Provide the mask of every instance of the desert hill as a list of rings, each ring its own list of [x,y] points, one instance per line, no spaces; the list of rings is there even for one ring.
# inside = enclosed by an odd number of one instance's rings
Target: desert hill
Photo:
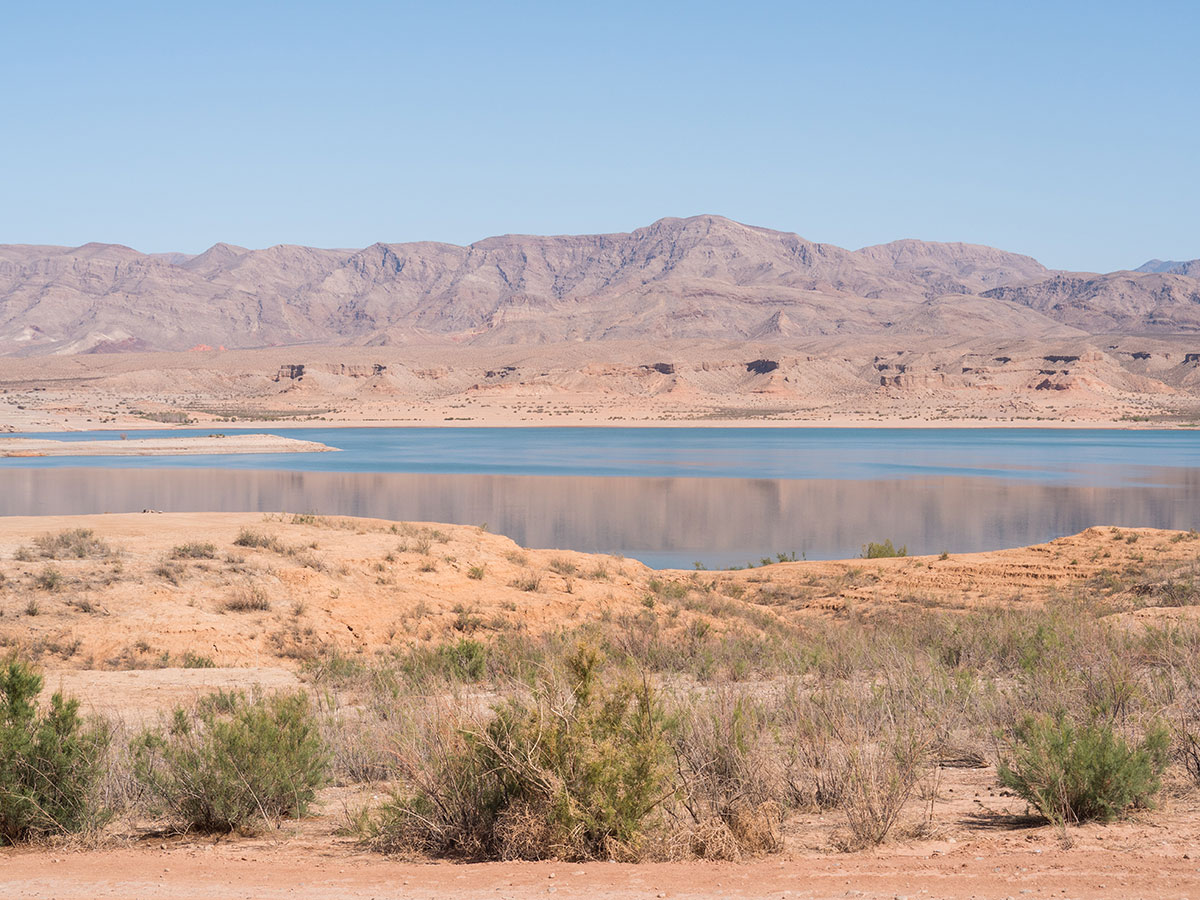
[[[749,570],[702,573],[650,569],[635,560],[570,551],[521,548],[507,538],[475,527],[356,518],[250,513],[132,514],[2,519],[0,525],[0,643],[61,669],[140,669],[179,665],[190,654],[201,654],[222,667],[271,666],[294,670],[317,655],[334,651],[369,658],[390,648],[455,640],[466,632],[486,640],[507,632],[531,636],[644,611],[646,596],[660,595],[663,604],[691,590],[718,598],[725,606],[686,604],[670,617],[676,628],[701,620],[709,628],[729,631],[836,615],[852,608],[861,614],[912,604],[957,609],[1037,605],[1066,595],[1108,573],[1122,572],[1125,583],[1110,582],[1113,607],[1168,621],[1194,618],[1194,607],[1175,608],[1154,593],[1138,589],[1169,573],[1190,573],[1195,557],[1193,534],[1151,529],[1093,528],[1037,546],[953,556],[786,562]]]
[[[220,242],[200,255],[145,254],[121,245],[92,243],[73,248],[27,245],[0,245],[0,355],[22,356],[144,350],[184,350],[199,346],[241,348],[299,345],[412,345],[437,340],[473,345],[547,344],[579,341],[760,340],[837,335],[972,334],[1045,335],[1195,331],[1200,328],[1200,283],[1193,268],[1092,275],[1052,272],[1032,258],[983,246],[904,240],[854,251],[714,216],[664,219],[630,233],[545,237],[512,234],[464,246],[437,243],[377,244],[356,251],[281,245],[257,251]]]
[[[1134,272],[1161,273],[1170,273],[1188,276],[1194,278],[1200,278],[1200,259],[1184,261],[1165,260],[1153,259],[1138,267]]]
[[[922,302],[926,324],[941,322],[958,333],[859,336],[791,337],[796,322],[781,314],[772,331],[749,341],[719,340],[561,342],[538,345],[464,345],[446,341],[385,346],[297,346],[251,350],[110,353],[0,358],[0,429],[12,432],[102,428],[132,429],[184,422],[199,426],[229,422],[271,430],[282,421],[357,424],[604,424],[708,422],[850,424],[886,419],[893,422],[1195,422],[1200,416],[1200,335],[1090,336],[1060,325],[1038,337],[1003,337],[1000,320],[988,317],[984,298],[961,295]]]

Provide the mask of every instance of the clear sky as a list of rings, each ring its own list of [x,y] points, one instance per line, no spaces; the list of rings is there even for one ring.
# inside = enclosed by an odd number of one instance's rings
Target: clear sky
[[[0,242],[76,244],[94,240],[124,243],[145,251],[199,251],[219,240],[255,247],[287,242],[340,247],[423,239],[464,243],[504,232],[565,233],[630,230],[664,216],[711,212],[853,248],[905,237],[985,243],[1034,255],[1050,266],[1104,271],[1138,265],[1149,257],[1200,258],[1200,4],[1194,2],[722,2],[353,2],[4,3],[0,20]]]

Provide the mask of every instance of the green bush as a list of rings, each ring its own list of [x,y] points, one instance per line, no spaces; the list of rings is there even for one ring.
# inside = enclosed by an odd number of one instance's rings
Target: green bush
[[[1169,737],[1166,728],[1156,727],[1148,732],[1139,746],[1133,749],[1108,724],[1090,723],[1078,727],[1063,717],[1055,718],[1043,716],[1026,720],[1017,732],[1012,758],[1001,763],[998,774],[1001,783],[1014,791],[1047,819],[1056,824],[1079,823],[1092,820],[1107,821],[1120,817],[1131,807],[1148,805],[1161,786],[1161,776],[1167,761]]]
[[[456,679],[469,682],[479,682],[486,673],[487,657],[487,648],[480,642],[466,638],[460,638],[456,643],[443,645],[437,649],[438,660],[444,672]]]
[[[258,821],[302,815],[326,777],[328,758],[306,695],[300,692],[247,700],[243,694],[222,692],[204,697],[192,712],[177,708],[168,730],[147,731],[135,743],[135,775],[164,804],[166,813],[179,828],[207,832],[246,830]]]
[[[903,557],[907,557],[907,548],[905,544],[896,549],[891,539],[886,539],[881,543],[869,542],[862,547],[861,558],[868,559]]]
[[[600,679],[602,665],[599,653],[582,645],[567,659],[562,671],[541,674],[528,701],[512,699],[496,707],[487,724],[441,722],[427,734],[419,735],[399,759],[408,786],[384,806],[375,833],[377,846],[442,855],[494,858],[629,858],[637,854],[646,818],[668,795],[667,744],[658,700],[647,682],[624,677],[608,683]]]
[[[28,665],[11,657],[0,666],[0,843],[12,843],[40,835],[77,832],[104,820],[97,797],[102,758],[109,737],[100,727],[85,727],[78,714],[78,701],[54,693],[48,709],[39,714],[36,703],[44,681]]]

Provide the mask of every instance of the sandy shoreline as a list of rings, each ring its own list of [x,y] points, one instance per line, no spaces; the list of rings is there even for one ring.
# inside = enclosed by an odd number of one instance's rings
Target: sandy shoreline
[[[315,428],[332,430],[366,428],[530,428],[687,428],[719,429],[742,428],[769,429],[949,429],[972,430],[984,429],[1125,430],[1197,430],[1189,423],[1123,421],[1112,419],[1058,421],[1046,420],[914,419],[907,417],[861,419],[852,417],[824,419],[703,419],[653,418],[616,420],[549,416],[533,418],[515,418],[511,416],[485,416],[467,419],[445,420],[430,416],[426,417],[357,420],[350,418],[315,422],[251,420],[220,424],[229,429],[261,429],[275,432]],[[86,432],[109,433],[174,430],[186,433],[210,426],[201,422],[175,426],[146,421],[122,423],[120,428],[97,428],[90,424],[68,419],[54,423],[22,424],[16,427],[20,433]],[[297,452],[288,451],[246,450],[225,452]],[[0,446],[17,439],[0,437]],[[230,435],[226,440],[248,436]],[[337,449],[319,446],[311,449]]]
[[[218,435],[211,434],[206,436],[191,436],[84,441],[60,441],[48,439],[14,438],[0,438],[0,458],[101,456],[150,456],[322,452],[336,449],[320,443],[295,439],[272,434]]]

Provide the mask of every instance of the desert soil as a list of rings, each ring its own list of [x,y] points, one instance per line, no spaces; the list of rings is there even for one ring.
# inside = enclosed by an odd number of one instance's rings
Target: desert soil
[[[147,456],[323,452],[335,449],[318,442],[304,441],[271,434],[222,435],[214,434],[206,436],[186,436],[162,438],[139,438],[119,440],[62,441],[30,438],[0,438],[0,457],[81,456]]]
[[[133,727],[209,690],[259,684],[269,689],[302,686],[301,661],[309,650],[369,655],[379,648],[458,637],[466,614],[480,632],[544,630],[638,608],[653,584],[704,579],[758,614],[792,618],[869,614],[901,604],[965,609],[988,605],[1037,604],[1137,567],[1194,564],[1197,544],[1189,533],[1096,527],[1043,545],[958,556],[785,563],[735,572],[655,572],[634,561],[562,551],[521,549],[507,539],[473,527],[262,514],[134,514],[124,515],[0,519],[0,641],[35,654],[46,672],[46,689],[74,693],[91,711],[120,717]],[[119,821],[101,846],[59,845],[0,850],[0,897],[322,898],[415,897],[649,897],[908,898],[1183,897],[1200,893],[1200,809],[1196,793],[1169,788],[1159,808],[1118,824],[1072,828],[1068,837],[1026,818],[1024,804],[997,788],[994,766],[941,766],[924,828],[907,828],[879,849],[845,854],[834,849],[843,822],[837,813],[804,814],[788,820],[782,854],[734,863],[416,863],[380,857],[337,835],[348,813],[377,798],[384,786],[325,789],[311,817],[252,837],[165,837]],[[35,539],[80,527],[106,543],[100,556],[47,559]],[[1195,607],[1140,609],[1122,617],[1168,619],[1195,615]],[[219,668],[180,668],[187,651],[209,654]],[[681,610],[679,628],[698,616],[719,628],[727,624],[699,610]],[[251,596],[266,601],[263,609],[238,612],[229,602]],[[237,546],[245,530],[267,540],[267,547]],[[48,568],[58,573],[55,588],[38,587]],[[178,552],[190,544],[199,557]]]
[[[723,898],[822,898],[982,900],[1069,898],[1174,899],[1196,896],[1200,883],[1194,852],[1197,830],[1191,822],[1196,810],[1185,810],[1159,830],[1138,826],[1083,830],[1069,849],[1041,829],[983,836],[967,843],[929,842],[871,853],[786,855],[745,863],[583,864],[543,863],[427,864],[394,861],[361,852],[348,842],[273,835],[268,838],[211,841],[150,839],[116,849],[0,851],[0,892],[4,897],[85,900],[102,897],[213,900],[304,897],[319,900],[349,898],[545,898]]]
[[[506,347],[416,345],[409,347],[298,347],[257,350],[144,353],[40,358],[35,370],[27,360],[0,358],[0,429],[16,432],[67,430],[163,428],[165,422],[185,422],[194,427],[277,428],[290,425],[349,426],[420,425],[455,426],[628,425],[893,426],[1180,427],[1200,422],[1200,344],[1186,336],[1043,339],[978,339],[956,343],[920,336],[902,340],[873,337],[815,338],[783,342],[648,341]]]
[[[1099,527],[1039,545],[971,554],[865,560],[788,562],[739,571],[655,571],[635,560],[563,550],[526,549],[481,527],[303,515],[247,513],[133,513],[123,514],[0,518],[0,641],[39,653],[48,669],[147,669],[198,652],[222,667],[277,666],[294,669],[310,654],[332,650],[369,656],[382,647],[405,648],[413,642],[456,639],[467,628],[485,633],[512,630],[535,633],[639,610],[656,582],[703,585],[757,613],[781,619],[861,613],[904,605],[947,609],[1043,602],[1132,568],[1194,560],[1196,542],[1176,539],[1180,532]],[[108,556],[49,559],[35,546],[37,537],[86,528],[107,544]],[[695,618],[718,630],[736,624],[700,610],[685,609],[676,617],[680,628]],[[1191,616],[1194,608],[1141,609],[1130,616]],[[268,546],[238,546],[246,531]],[[24,614],[32,601],[38,615]]]

